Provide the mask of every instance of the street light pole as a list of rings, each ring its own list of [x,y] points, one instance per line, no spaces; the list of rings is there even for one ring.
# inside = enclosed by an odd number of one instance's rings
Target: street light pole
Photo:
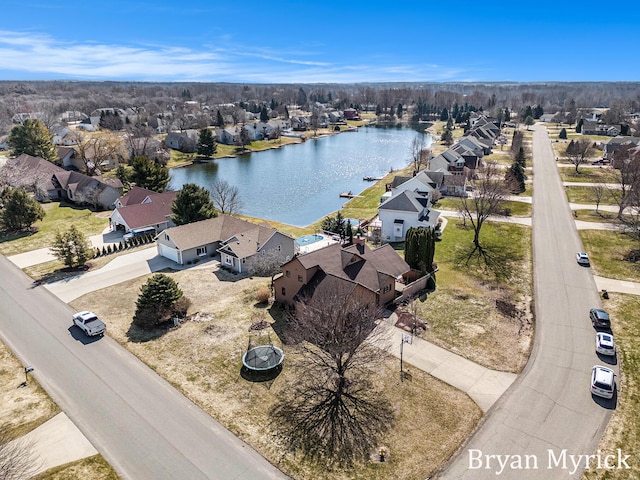
[[[403,345],[406,343],[411,344],[412,342],[412,336],[407,334],[403,333],[400,348],[400,379],[402,382],[404,377],[403,372]]]

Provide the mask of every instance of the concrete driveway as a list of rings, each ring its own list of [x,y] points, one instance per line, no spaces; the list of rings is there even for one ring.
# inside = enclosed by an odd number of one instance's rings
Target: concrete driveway
[[[157,254],[157,250],[155,246],[136,252],[119,256],[102,268],[45,285],[46,288],[63,301],[67,303],[87,293],[104,288],[167,268],[178,269],[178,265],[174,262]]]

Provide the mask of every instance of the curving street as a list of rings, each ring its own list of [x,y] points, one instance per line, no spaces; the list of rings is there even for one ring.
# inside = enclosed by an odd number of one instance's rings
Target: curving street
[[[90,341],[75,327],[71,327],[72,309],[42,287],[33,288],[31,279],[0,255],[0,310],[0,334],[3,340],[16,354],[23,363],[34,368],[33,374],[46,391],[118,473],[124,479],[184,480],[215,479],[262,480],[287,478],[250,447],[238,439],[109,337]]]
[[[533,351],[527,366],[513,385],[493,407],[488,417],[457,455],[451,460],[438,477],[442,479],[495,479],[497,474],[506,479],[580,479],[586,463],[583,458],[577,468],[570,461],[580,455],[593,455],[616,402],[592,398],[589,389],[591,366],[603,363],[594,352],[594,333],[588,314],[590,308],[602,306],[591,269],[578,266],[575,260],[575,252],[582,251],[582,245],[558,173],[546,128],[536,125],[533,129],[533,245],[536,333]]]

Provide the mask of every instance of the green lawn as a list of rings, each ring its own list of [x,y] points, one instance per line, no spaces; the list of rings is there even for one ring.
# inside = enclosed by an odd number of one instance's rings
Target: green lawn
[[[566,168],[559,168],[560,177],[563,182],[581,182],[596,183],[600,182],[607,183],[616,183],[616,172],[609,168],[579,168],[579,173],[575,173],[575,168],[566,167]]]
[[[624,256],[631,250],[640,248],[640,241],[634,240],[631,236],[615,231],[589,230],[581,230],[579,233],[583,243],[585,250],[590,256],[593,270],[596,275],[621,280],[640,282],[640,264],[628,262],[623,260]]]
[[[87,237],[100,233],[109,225],[108,216],[110,212],[94,212],[87,208],[79,207],[62,202],[43,203],[46,214],[43,220],[34,224],[35,233],[5,234],[0,234],[0,253],[6,256],[12,255],[50,246],[54,239],[57,230],[67,228],[74,223]]]
[[[592,222],[599,223],[605,223],[618,224],[620,223],[617,218],[617,214],[613,212],[604,211],[600,210],[597,212],[594,210],[580,209],[573,211],[575,218],[582,221]]]
[[[594,191],[592,187],[584,186],[564,186],[569,203],[591,204],[595,204],[594,195]],[[600,205],[615,205],[616,203],[610,192],[605,189],[601,200]]]
[[[532,213],[532,205],[529,203],[514,201],[506,201],[504,204],[505,208],[510,209],[511,216],[520,217],[531,217]],[[461,201],[456,198],[446,197],[439,200],[434,207],[437,211],[437,209],[457,211]]]

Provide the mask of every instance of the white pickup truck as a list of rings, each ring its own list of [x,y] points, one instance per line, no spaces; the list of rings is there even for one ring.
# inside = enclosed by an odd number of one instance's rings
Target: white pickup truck
[[[95,313],[88,311],[82,311],[73,315],[73,323],[81,329],[86,335],[91,337],[94,336],[103,335],[106,329],[106,325],[99,319]]]

